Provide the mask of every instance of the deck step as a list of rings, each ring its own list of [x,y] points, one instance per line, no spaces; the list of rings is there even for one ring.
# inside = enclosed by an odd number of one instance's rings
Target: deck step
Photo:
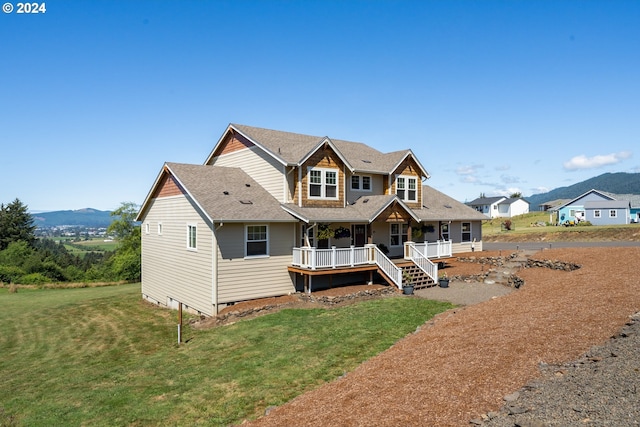
[[[405,284],[405,276],[410,275],[412,278],[412,284],[415,290],[431,287],[438,284],[433,280],[416,265],[414,264],[410,264],[412,265],[402,266],[403,274],[403,284]]]

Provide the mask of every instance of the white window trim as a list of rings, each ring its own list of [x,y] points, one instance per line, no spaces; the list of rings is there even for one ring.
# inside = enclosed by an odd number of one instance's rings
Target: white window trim
[[[186,235],[186,246],[187,250],[192,251],[197,251],[198,238],[197,235],[197,224],[193,223],[189,223],[186,227],[187,232]],[[191,235],[190,231],[192,227],[195,231],[195,246],[191,247]]]
[[[157,230],[158,234],[157,232],[158,235],[162,235],[162,230],[163,232],[162,227],[163,229],[162,224],[162,222],[158,222],[157,226]]]
[[[398,196],[402,201],[409,202],[418,202],[418,179],[416,176],[406,175],[396,175],[396,195],[398,195],[398,191],[399,183],[398,179],[400,178],[404,179],[405,186],[404,190],[405,194],[405,198],[401,198]],[[409,180],[415,181],[415,189],[413,190],[415,193],[415,199],[408,198],[409,192]]]
[[[246,224],[244,230],[244,258],[247,259],[268,258],[270,253],[269,224]],[[249,241],[248,238],[248,227],[266,227],[266,254],[252,255],[247,255],[247,245]]]
[[[146,223],[145,224],[145,234],[150,234],[150,223],[148,222]]]
[[[472,242],[473,236],[473,227],[471,222],[463,222],[462,221],[460,231],[461,229],[461,243],[468,243]],[[467,232],[464,231],[464,224],[469,224],[469,231]],[[469,240],[464,240],[463,236],[465,233],[469,233]]]
[[[600,209],[596,209],[595,211],[594,209],[594,218],[601,218],[601,211]]]
[[[352,175],[352,180],[350,184],[350,188],[352,191],[367,192],[372,192],[372,188],[373,186],[372,182],[373,180],[371,175],[365,175],[356,174]],[[369,178],[369,189],[364,189],[363,186],[363,178],[365,177]],[[353,185],[353,178],[354,178],[357,177],[358,179],[358,188],[354,188]]]
[[[609,217],[612,218],[617,218],[617,210],[615,209],[610,209],[609,212]]]
[[[404,242],[402,241],[402,237],[407,234],[407,241],[408,239],[408,224],[404,223],[392,223],[390,224],[389,225],[389,246],[392,247],[400,247],[404,245]],[[397,234],[392,233],[393,224],[394,225],[398,225],[399,227],[399,233]],[[399,244],[396,245],[392,244],[392,237],[394,236],[398,236],[398,240]],[[403,230],[404,226],[407,226],[407,233],[403,233]]]
[[[307,171],[307,195],[308,199],[321,200],[339,200],[339,174],[339,169],[331,168],[327,168],[309,167]],[[321,196],[311,196],[311,171],[321,171],[321,184],[312,184],[321,186]],[[336,175],[336,181],[335,185],[336,189],[336,197],[327,197],[326,194],[327,183],[326,182],[326,172],[334,172]]]

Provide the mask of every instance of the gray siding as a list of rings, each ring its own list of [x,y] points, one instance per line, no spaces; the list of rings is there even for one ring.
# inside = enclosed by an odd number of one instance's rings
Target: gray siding
[[[293,281],[287,267],[291,265],[295,231],[297,224],[268,223],[269,230],[269,257],[245,258],[245,224],[226,224],[216,231],[220,249],[218,253],[218,302],[222,304],[226,303],[273,296],[284,295],[295,292]]]
[[[363,196],[380,195],[384,194],[384,181],[388,178],[381,175],[369,174],[355,174],[358,175],[366,175],[371,177],[372,191],[352,190],[351,185],[352,174],[348,173],[345,178],[346,184],[346,188],[347,200],[352,203],[360,197]]]
[[[211,165],[233,167],[238,167],[242,169],[280,202],[288,202],[288,196],[289,190],[285,187],[288,185],[284,172],[284,166],[271,157],[267,155],[261,150],[256,147],[252,147],[227,154],[217,157],[212,160]]]
[[[175,196],[152,201],[142,226],[142,292],[145,297],[161,304],[170,304],[169,299],[187,304],[188,308],[209,315],[213,315],[212,296],[212,232],[204,220],[184,196]],[[197,225],[197,251],[187,249],[187,224]],[[162,235],[158,234],[158,222],[162,223]],[[146,223],[150,225],[148,235],[146,231]]]

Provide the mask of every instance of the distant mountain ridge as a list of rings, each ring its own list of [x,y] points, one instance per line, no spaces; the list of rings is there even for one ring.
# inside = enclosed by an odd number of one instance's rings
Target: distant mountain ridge
[[[557,188],[546,193],[541,193],[526,197],[524,198],[530,202],[530,211],[538,210],[538,206],[543,203],[559,199],[573,199],[593,189],[616,194],[633,194],[640,195],[640,173],[632,173],[619,172],[615,173],[606,173],[566,187]]]
[[[57,211],[36,213],[32,214],[34,220],[34,224],[38,227],[56,227],[65,225],[78,226],[82,226],[94,228],[107,227],[112,222],[111,211],[102,211],[90,208],[84,208],[86,209]]]

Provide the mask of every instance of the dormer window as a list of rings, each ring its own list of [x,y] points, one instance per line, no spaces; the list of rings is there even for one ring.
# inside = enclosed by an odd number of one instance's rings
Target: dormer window
[[[310,167],[308,177],[308,197],[311,199],[338,199],[338,169],[333,169],[311,168]]]
[[[396,179],[396,193],[399,198],[404,201],[415,202],[417,201],[417,178],[408,176],[398,176]]]
[[[371,176],[365,175],[352,175],[351,180],[351,189],[358,191],[371,191]]]

